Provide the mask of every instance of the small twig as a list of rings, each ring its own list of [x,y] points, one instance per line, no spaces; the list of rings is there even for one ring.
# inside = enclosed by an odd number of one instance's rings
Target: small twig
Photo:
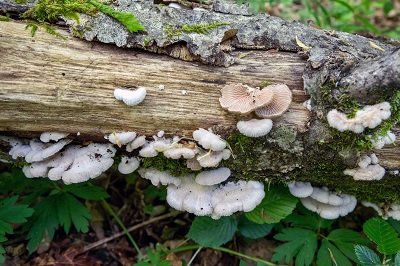
[[[111,236],[97,241],[86,246],[82,249],[81,253],[84,253],[92,249],[107,243],[124,235],[126,235],[124,231],[115,234]],[[151,224],[160,220],[161,220],[175,216],[178,213],[174,212],[172,212],[156,217],[155,217],[146,221],[133,226],[127,229],[127,233],[138,229],[149,224]]]
[[[188,266],[190,266],[193,262],[196,257],[203,247],[201,246],[200,246],[193,255],[187,265]]]

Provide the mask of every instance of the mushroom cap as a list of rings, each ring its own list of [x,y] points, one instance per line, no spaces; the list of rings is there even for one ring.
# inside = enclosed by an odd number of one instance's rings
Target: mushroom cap
[[[123,145],[127,144],[132,141],[136,138],[136,133],[134,132],[120,132],[118,133],[114,132],[106,136],[104,136],[104,138],[109,140],[110,142],[119,146],[120,147]]]
[[[140,87],[135,90],[123,89],[118,88],[114,90],[114,97],[118,100],[119,100],[123,101],[126,105],[131,106],[132,106],[136,105],[142,102],[146,96],[146,90],[144,87]]]
[[[242,134],[248,137],[259,137],[267,135],[271,130],[273,125],[273,124],[272,120],[268,119],[250,119],[252,120],[244,121],[239,121],[237,124],[237,128],[241,134]]]
[[[209,215],[212,213],[213,209],[211,202],[212,193],[216,186],[202,186],[196,183],[192,175],[187,175],[182,178],[182,182],[177,186],[172,184],[168,185],[167,192],[167,201],[170,206],[178,210],[187,211],[196,215]]]
[[[57,141],[66,137],[70,134],[69,133],[59,132],[43,132],[40,136],[40,140],[43,142],[50,142],[51,140],[56,141]]]
[[[195,179],[195,182],[201,185],[209,186],[218,184],[228,179],[231,174],[230,168],[222,167],[217,169],[206,171],[204,171],[198,174]]]
[[[237,182],[230,182],[214,190],[212,197],[212,203],[214,210],[212,216],[213,219],[217,219],[223,216],[227,216],[231,215],[235,212],[239,211],[243,211],[248,212],[252,210],[259,204],[260,204],[265,195],[264,188],[263,184],[259,182],[255,181],[249,181],[247,182],[242,180]]]
[[[253,111],[258,108],[265,106],[270,103],[273,99],[273,91],[262,90],[238,83],[239,84],[227,85],[220,91],[222,95],[219,99],[222,108],[226,109],[231,112],[245,114],[249,113]]]
[[[138,168],[140,164],[139,160],[135,157],[132,157],[130,158],[126,156],[122,156],[121,161],[118,166],[118,171],[123,174],[129,174],[133,172]]]
[[[173,184],[177,186],[181,183],[181,179],[177,177],[171,175],[166,171],[160,171],[154,168],[142,168],[138,170],[138,172],[142,178],[144,178],[150,180],[153,185],[157,187],[160,183],[163,185]]]
[[[384,168],[378,164],[371,164],[364,168],[348,169],[344,170],[343,174],[353,176],[354,181],[355,180],[378,180],[382,179],[385,174],[385,168]]]
[[[206,149],[209,149],[213,151],[222,151],[226,146],[226,142],[217,135],[202,128],[198,128],[200,129],[194,131],[193,134],[193,139],[197,141],[200,145]]]
[[[126,151],[131,152],[136,149],[142,146],[146,143],[146,137],[144,136],[140,136],[136,138],[132,141],[133,142],[128,143],[126,147]]]
[[[42,145],[38,143],[36,143],[34,139],[30,142],[30,146],[32,150],[26,154],[25,158],[26,162],[30,162],[28,163],[42,161],[52,156],[64,148],[65,145],[69,144],[72,140],[68,139],[63,139],[53,144],[46,144]]]
[[[309,182],[306,182],[295,181],[288,183],[288,187],[291,194],[296,197],[301,198],[309,197],[312,193],[313,192],[313,188]]]
[[[194,149],[189,148],[185,147],[173,147],[163,152],[164,156],[168,158],[175,159],[179,159],[182,157],[186,159],[190,159],[194,158],[196,154],[196,150]]]
[[[288,110],[289,106],[292,101],[292,93],[288,86],[284,84],[275,84],[273,85],[269,85],[261,91],[265,91],[273,95],[272,101],[267,105],[263,107],[259,108],[255,110],[256,115],[262,118],[269,118],[269,119],[278,117]]]

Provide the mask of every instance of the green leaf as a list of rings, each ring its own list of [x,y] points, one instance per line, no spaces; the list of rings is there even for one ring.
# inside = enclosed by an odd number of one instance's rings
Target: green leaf
[[[330,233],[326,238],[326,239],[334,244],[345,256],[349,258],[355,262],[357,261],[354,251],[354,245],[357,244],[369,245],[370,243],[367,239],[363,237],[358,233],[354,231],[346,229],[337,229],[330,232]]]
[[[400,240],[398,237],[396,232],[390,224],[386,221],[381,218],[370,218],[363,226],[363,230],[370,240],[377,244],[377,250],[383,254],[388,255],[394,254],[400,250]]]
[[[335,265],[331,258],[331,252],[328,248],[328,243],[330,242],[323,240],[317,254],[317,258],[316,262],[317,266],[334,266],[332,265],[338,266],[336,265]]]
[[[75,195],[76,196],[86,200],[102,200],[108,198],[109,196],[106,191],[102,187],[91,185],[88,183],[80,183],[78,184],[73,184],[64,186],[65,191],[67,191]]]
[[[352,264],[348,258],[338,249],[326,239],[321,240],[321,246],[317,256],[317,265],[320,266],[332,265],[343,266],[351,266]]]
[[[397,252],[394,260],[394,266],[400,266],[400,252]]]
[[[258,224],[253,222],[249,220],[244,216],[241,216],[239,220],[238,227],[239,233],[245,237],[252,239],[256,239],[264,237],[270,233],[274,225],[270,224]]]
[[[365,246],[360,245],[356,245],[354,249],[359,264],[361,264],[361,266],[378,266],[382,265],[380,259],[376,253],[367,247]]]
[[[215,220],[209,217],[196,217],[193,222],[187,235],[187,237],[191,239],[197,243],[203,246],[210,247],[217,247],[222,245],[226,243],[232,239],[237,229],[238,224],[237,220],[230,216],[231,217],[223,217],[219,220]]]
[[[28,205],[17,204],[17,196],[7,198],[0,200],[0,235],[7,233],[12,233],[12,224],[21,224],[27,222],[26,218],[33,214],[33,209],[29,208]]]
[[[259,224],[268,223],[277,223],[281,220],[287,216],[292,213],[292,212],[296,206],[298,200],[290,194],[287,188],[280,186],[271,187],[269,191],[267,190],[264,198],[260,204],[252,211],[245,214],[248,219],[254,222]]]
[[[46,236],[50,239],[52,239],[56,230],[59,226],[63,226],[65,232],[68,233],[72,224],[76,229],[76,230],[84,233],[88,231],[90,214],[87,208],[73,196],[67,193],[58,193],[45,197],[35,208],[35,212],[30,221],[31,227],[26,238],[29,240],[27,247],[29,252],[31,253],[36,250],[42,240]]]
[[[137,18],[131,13],[118,11],[107,5],[101,3],[96,0],[89,0],[89,3],[96,7],[98,9],[103,13],[115,19],[127,28],[129,32],[134,33],[145,30],[144,26],[143,26]]]
[[[293,227],[298,227],[316,230],[323,228],[323,229],[331,227],[333,220],[327,220],[322,218],[318,215],[317,214],[306,209],[301,205],[300,205],[296,208],[296,212],[300,212],[298,213],[293,213],[286,218],[285,217],[285,222],[289,222]]]
[[[307,265],[311,265],[314,256],[317,248],[317,234],[314,232],[306,229],[296,228],[289,228],[281,230],[283,231],[273,237],[276,239],[282,241],[289,241],[281,245],[276,248],[272,260],[276,262],[279,262],[283,260],[287,263],[291,261],[293,257],[296,257],[295,264],[297,266]]]

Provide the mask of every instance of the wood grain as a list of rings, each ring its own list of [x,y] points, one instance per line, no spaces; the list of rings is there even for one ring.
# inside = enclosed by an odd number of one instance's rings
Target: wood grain
[[[141,134],[152,135],[161,130],[182,136],[190,137],[193,131],[198,128],[216,127],[220,130],[233,128],[238,120],[245,117],[230,114],[221,108],[218,101],[220,90],[225,84],[242,82],[256,87],[264,81],[286,83],[292,90],[294,100],[288,112],[274,123],[295,126],[299,132],[306,132],[311,113],[301,105],[308,97],[304,94],[302,77],[305,61],[296,54],[273,51],[237,51],[233,53],[242,58],[236,64],[227,68],[207,66],[201,64],[186,62],[131,49],[122,49],[109,45],[85,42],[65,35],[67,39],[63,40],[39,31],[35,38],[31,37],[24,24],[12,22],[0,22],[0,131],[9,131],[23,135],[48,131],[80,132],[82,136],[95,140],[103,139],[104,134],[116,131],[135,131]],[[148,87],[148,95],[142,104],[134,107],[127,106],[113,98],[113,90],[118,87],[143,86]],[[379,156],[382,165],[388,168],[400,168],[399,130],[396,128],[397,147],[392,146],[379,151]],[[159,89],[160,84],[165,86],[164,90]],[[181,90],[186,90],[187,94],[183,95]]]
[[[240,117],[228,113],[221,108],[218,101],[220,90],[225,84],[241,82],[256,86],[263,81],[284,82],[293,90],[294,101],[289,111],[277,122],[296,126],[300,131],[304,131],[310,114],[301,104],[307,99],[303,90],[301,77],[305,61],[293,53],[282,53],[274,51],[255,51],[248,54],[236,64],[228,68],[207,66],[199,64],[175,60],[168,57],[141,52],[116,48],[108,45],[91,43],[67,37],[66,41],[38,31],[35,38],[30,37],[29,32],[24,29],[25,25],[12,22],[0,23],[0,98],[1,110],[0,131],[45,131],[58,130],[74,133],[78,132],[95,136],[101,136],[105,133],[122,130],[132,130],[142,134],[151,135],[161,129],[169,133],[190,136],[192,131],[200,127],[208,128],[212,126],[229,127],[234,126]],[[148,87],[148,94],[143,103],[134,107],[127,106],[115,99],[112,92],[116,87],[143,86]],[[163,92],[158,88],[160,84],[165,86]],[[181,94],[183,90],[187,91],[186,95]]]

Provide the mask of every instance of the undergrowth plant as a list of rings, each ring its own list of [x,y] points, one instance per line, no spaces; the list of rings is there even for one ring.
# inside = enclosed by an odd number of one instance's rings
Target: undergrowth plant
[[[380,19],[375,16],[380,12],[381,17],[388,19],[391,12],[396,12],[395,5],[393,0],[382,0],[378,1],[366,0],[351,0],[347,1],[341,0],[329,0],[325,1],[313,0],[302,0],[298,1],[292,0],[236,0],[241,3],[249,3],[254,10],[264,12],[266,4],[273,7],[279,5],[281,9],[280,16],[289,19],[299,19],[304,22],[308,22],[311,18],[317,26],[326,29],[333,29],[346,32],[371,33],[379,35],[383,35],[394,38],[400,38],[400,27],[389,27],[383,24],[379,25]]]
[[[36,250],[44,239],[51,241],[57,229],[62,228],[67,235],[73,227],[76,231],[84,233],[88,232],[90,215],[88,208],[84,204],[83,200],[103,200],[108,197],[103,188],[86,183],[69,185],[64,185],[45,179],[27,179],[20,170],[15,170],[8,172],[4,172],[0,174],[0,195],[4,196],[0,202],[0,242],[4,242],[7,235],[14,233],[12,224],[21,224],[15,229],[20,234],[25,234],[28,241],[27,248],[30,254]],[[4,259],[4,250],[0,245],[0,261]]]

